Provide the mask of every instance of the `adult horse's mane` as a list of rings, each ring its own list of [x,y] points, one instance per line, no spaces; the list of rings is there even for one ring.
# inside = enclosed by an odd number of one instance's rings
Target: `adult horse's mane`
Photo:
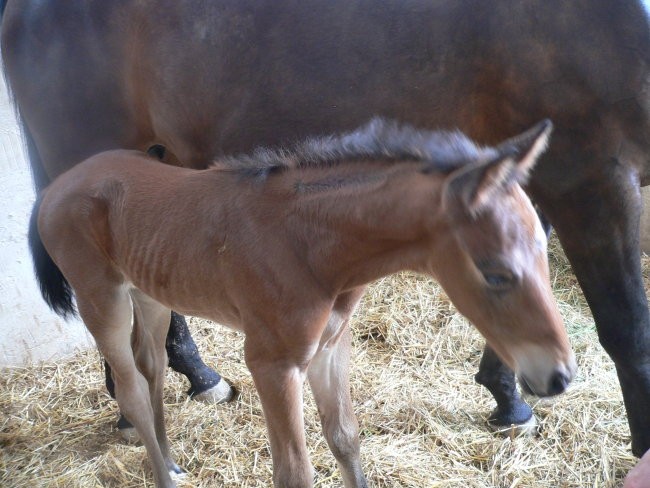
[[[461,166],[467,161],[477,156],[481,150],[469,139],[459,131],[420,131],[409,125],[378,117],[372,119],[365,125],[354,131],[337,135],[309,138],[290,147],[277,149],[259,148],[251,154],[221,158],[213,163],[223,168],[236,170],[248,175],[263,178],[273,172],[295,168],[315,168],[332,166],[344,161],[366,161],[370,160],[386,162],[403,161],[418,161],[423,163],[423,171],[445,173]]]

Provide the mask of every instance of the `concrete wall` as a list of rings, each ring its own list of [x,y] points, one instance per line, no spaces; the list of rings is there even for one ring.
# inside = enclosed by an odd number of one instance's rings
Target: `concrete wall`
[[[0,366],[24,365],[44,360],[52,360],[71,353],[77,349],[92,346],[92,340],[82,323],[76,321],[67,323],[51,312],[42,299],[33,275],[31,258],[27,247],[26,236],[29,216],[34,197],[30,173],[20,133],[4,82],[0,77],[0,312]]]

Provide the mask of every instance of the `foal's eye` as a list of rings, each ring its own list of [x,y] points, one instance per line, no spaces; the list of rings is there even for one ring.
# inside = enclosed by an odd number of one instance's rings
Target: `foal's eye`
[[[493,290],[498,291],[504,291],[510,289],[515,285],[517,280],[515,276],[512,272],[503,270],[505,271],[482,271],[483,276],[488,287]]]

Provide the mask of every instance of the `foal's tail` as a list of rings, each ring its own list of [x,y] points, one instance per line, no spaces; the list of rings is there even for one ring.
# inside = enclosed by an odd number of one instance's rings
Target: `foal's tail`
[[[28,239],[36,276],[43,298],[49,306],[55,313],[64,318],[78,315],[73,301],[73,291],[69,283],[61,271],[51,258],[44,246],[39,233],[37,224],[41,198],[39,197],[34,204],[30,220]]]

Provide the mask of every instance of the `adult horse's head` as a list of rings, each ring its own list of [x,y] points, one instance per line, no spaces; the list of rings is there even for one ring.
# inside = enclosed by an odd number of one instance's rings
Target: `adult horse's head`
[[[439,268],[446,270],[438,275],[441,283],[458,309],[474,323],[503,361],[517,373],[524,389],[540,396],[554,395],[564,391],[574,376],[576,364],[550,285],[547,255],[547,239],[533,206],[521,187],[540,154],[544,151],[552,126],[549,121],[544,121],[527,132],[488,151],[487,156],[481,163],[466,165],[449,175],[443,193],[443,206],[448,216],[451,237],[445,244],[445,255],[437,259]]]

